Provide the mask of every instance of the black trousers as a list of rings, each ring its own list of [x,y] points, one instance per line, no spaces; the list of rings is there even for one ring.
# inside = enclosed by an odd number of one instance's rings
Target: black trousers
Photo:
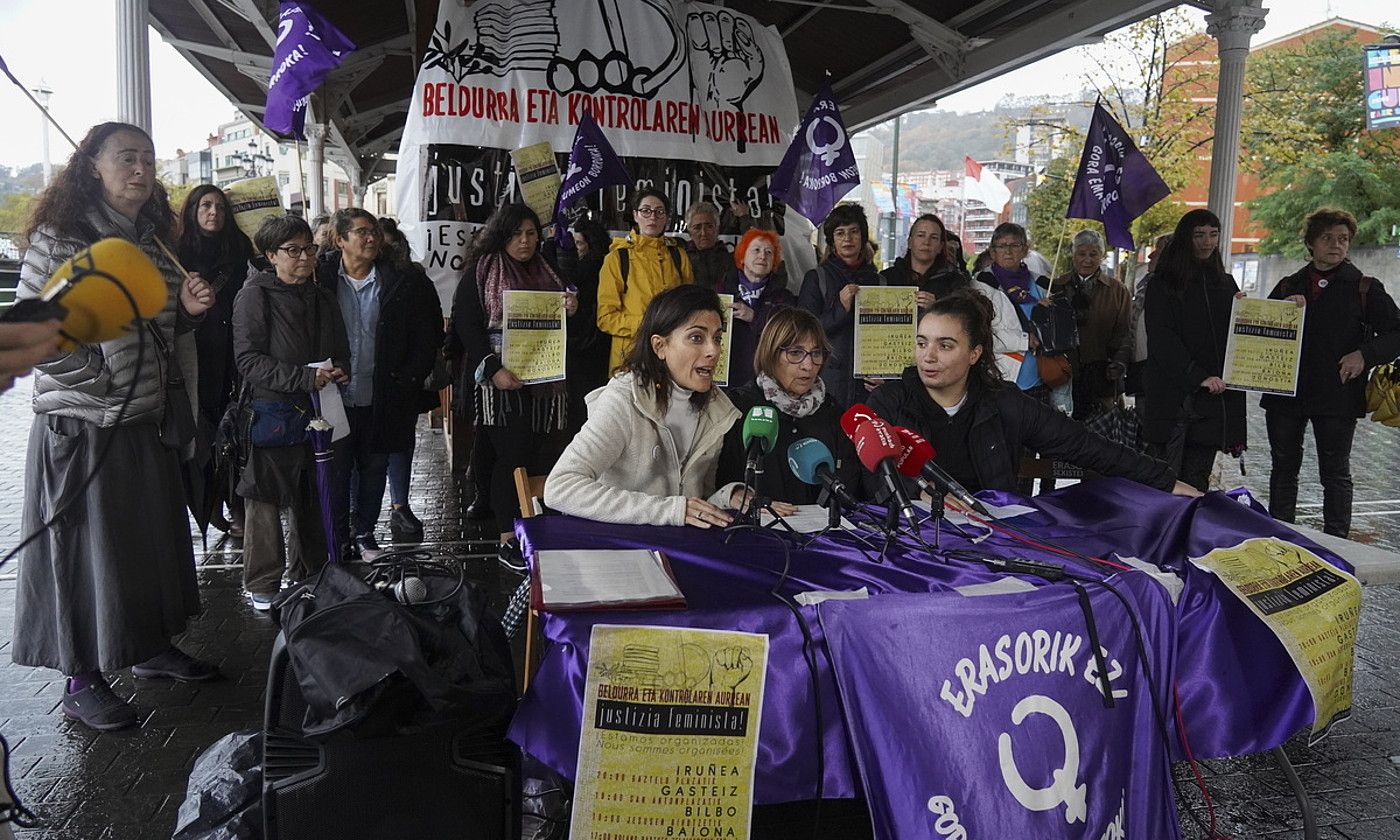
[[[557,458],[556,435],[532,431],[529,416],[511,416],[507,425],[483,425],[478,427],[478,435],[484,435],[491,453],[489,478],[489,496],[493,513],[500,533],[513,531],[515,518],[521,513],[514,481],[514,470],[523,466],[530,475],[537,475],[548,471]],[[474,471],[478,484],[478,494],[486,490],[488,485],[479,483],[487,477]]]
[[[1172,457],[1170,445],[1148,443],[1146,448],[1147,454],[1159,460],[1165,461],[1176,471],[1178,480],[1203,492],[1208,492],[1210,475],[1218,448],[1211,445],[1194,444],[1188,441],[1183,444],[1179,458]]]
[[[1353,483],[1350,471],[1350,456],[1357,418],[1341,416],[1304,416],[1269,410],[1266,414],[1266,424],[1270,444],[1272,464],[1269,507],[1271,515],[1280,521],[1294,522],[1295,518],[1305,427],[1311,421],[1315,440],[1323,498],[1324,532],[1345,538],[1349,535],[1353,501]]]

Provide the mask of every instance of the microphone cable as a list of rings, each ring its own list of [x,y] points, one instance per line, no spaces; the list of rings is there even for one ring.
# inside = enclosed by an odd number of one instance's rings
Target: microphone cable
[[[135,369],[111,428],[115,431],[125,419],[144,368],[146,347],[146,320],[141,317],[139,306],[124,282],[107,272],[92,268],[86,268],[70,281],[73,285],[90,277],[102,278],[114,284],[126,299],[131,307],[138,339]],[[109,435],[97,456],[90,471],[52,515],[18,544],[0,558],[1,569],[32,542],[50,530],[84,494],[101,470],[111,450],[116,435]]]

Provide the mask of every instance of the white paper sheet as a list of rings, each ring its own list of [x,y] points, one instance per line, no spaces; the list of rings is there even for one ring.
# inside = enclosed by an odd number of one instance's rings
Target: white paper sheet
[[[655,552],[642,549],[628,550],[544,550],[537,553],[536,564],[540,578],[542,598],[546,608],[655,601],[683,597],[663,568],[660,559]]]
[[[795,531],[806,534],[819,532],[827,526],[829,515],[826,508],[816,504],[797,505],[798,510],[795,514],[783,517],[784,522]],[[761,523],[765,528],[775,522],[775,517],[764,509],[761,518]],[[842,529],[855,530],[855,525],[843,516],[840,521]]]
[[[333,426],[332,442],[338,441],[349,435],[348,419],[338,385],[331,381],[320,389],[321,417]],[[332,360],[328,358],[320,362],[308,364],[312,369],[330,369],[334,367]]]

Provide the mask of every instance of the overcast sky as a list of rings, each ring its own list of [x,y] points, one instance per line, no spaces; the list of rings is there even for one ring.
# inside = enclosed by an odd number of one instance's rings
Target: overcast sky
[[[43,81],[54,91],[50,106],[57,120],[77,139],[92,124],[115,117],[115,14],[112,0],[0,0],[0,52],[13,73],[30,88]],[[206,136],[233,116],[233,107],[151,29],[150,35],[154,138],[159,156],[172,156],[177,148],[203,148]],[[940,108],[961,111],[988,109],[1006,94],[1027,95],[1055,94],[1076,91],[1086,65],[1082,48],[1063,53],[941,101]],[[1260,39],[1267,40],[1326,19],[1331,14],[1379,24],[1393,0],[1264,0],[1271,11]],[[41,159],[40,116],[19,90],[0,76],[0,112],[6,115],[5,130],[0,132],[0,165],[27,165]],[[66,160],[70,149],[57,133],[51,135],[51,153],[55,162]]]

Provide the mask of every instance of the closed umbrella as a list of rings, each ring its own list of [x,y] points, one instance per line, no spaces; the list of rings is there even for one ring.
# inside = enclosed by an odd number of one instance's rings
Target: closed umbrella
[[[311,395],[315,415],[308,425],[308,437],[313,449],[318,497],[329,561],[333,563],[340,558],[340,548],[335,525],[332,501],[333,486],[332,465],[332,441],[334,426],[322,417],[320,395],[318,391],[313,391]]]

